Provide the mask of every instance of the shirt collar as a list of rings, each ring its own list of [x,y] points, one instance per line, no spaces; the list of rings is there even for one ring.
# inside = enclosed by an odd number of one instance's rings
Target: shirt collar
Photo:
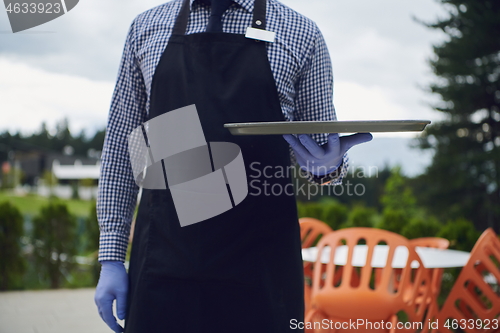
[[[242,7],[251,13],[253,12],[254,4],[254,0],[233,0],[233,2],[234,2]],[[193,5],[194,1],[199,2],[203,2],[203,0],[190,0],[191,10]]]

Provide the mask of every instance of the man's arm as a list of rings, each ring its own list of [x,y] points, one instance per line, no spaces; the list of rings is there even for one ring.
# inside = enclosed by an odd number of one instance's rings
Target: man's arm
[[[324,39],[320,30],[316,26],[316,33],[309,47],[308,55],[304,61],[297,86],[297,95],[295,105],[294,120],[299,121],[330,121],[337,120],[333,100],[333,74],[330,56]],[[348,159],[347,154],[344,154],[340,167],[329,174],[318,177],[308,172],[308,179],[312,182],[320,184],[328,183],[331,184],[340,184],[348,169]],[[327,144],[328,139],[328,134],[315,134],[311,136],[319,145]]]
[[[99,260],[102,265],[99,281],[96,290],[94,299],[100,316],[114,332],[122,332],[123,328],[118,324],[113,314],[113,303],[116,299],[117,316],[121,319],[125,319],[128,290],[128,276],[124,266],[131,224],[137,199],[138,188],[134,180],[128,152],[128,134],[145,120],[147,97],[143,76],[136,60],[134,26],[133,22],[127,37],[120,66],[116,85],[111,104],[101,162],[101,170],[98,193],[97,206],[97,212],[100,230]]]
[[[134,180],[128,152],[127,138],[131,131],[145,121],[147,96],[143,77],[135,56],[135,44],[134,23],[132,23],[126,41],[111,105],[103,150],[97,202],[97,212],[100,228],[99,261],[112,260],[125,261],[131,223],[137,199],[138,188]]]

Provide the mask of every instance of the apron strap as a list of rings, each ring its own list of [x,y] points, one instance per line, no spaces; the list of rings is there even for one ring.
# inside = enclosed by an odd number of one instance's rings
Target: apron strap
[[[253,28],[265,30],[266,26],[266,10],[267,0],[255,0],[254,6],[253,17],[252,26]]]
[[[172,34],[175,35],[185,35],[190,12],[190,0],[184,0],[181,7],[180,11],[176,19]]]
[[[172,34],[175,35],[185,35],[190,12],[190,4],[191,0],[184,0],[178,15],[176,19]],[[255,0],[254,6],[252,26],[253,28],[265,30],[266,24],[266,10],[267,0]]]

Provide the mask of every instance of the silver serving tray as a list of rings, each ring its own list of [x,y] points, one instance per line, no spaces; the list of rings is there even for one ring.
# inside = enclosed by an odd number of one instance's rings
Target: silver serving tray
[[[428,120],[375,120],[371,121],[305,121],[263,122],[241,123],[228,123],[223,125],[234,135],[270,135],[293,134],[337,133],[379,132],[413,132],[423,131],[426,126],[432,122]]]

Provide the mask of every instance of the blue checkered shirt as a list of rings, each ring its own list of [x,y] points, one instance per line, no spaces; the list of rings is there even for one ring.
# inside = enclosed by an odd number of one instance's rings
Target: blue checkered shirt
[[[149,109],[151,85],[155,69],[171,35],[175,20],[183,0],[175,0],[149,10],[136,17],[131,26],[125,44],[116,85],[112,99],[102,157],[97,206],[97,211],[100,228],[100,237],[99,260],[125,260],[129,237],[130,227],[137,201],[138,187],[135,183],[128,153],[127,138],[130,132],[146,120]],[[337,120],[333,104],[333,78],[330,57],[323,37],[315,23],[276,0],[268,0],[267,19],[267,30],[276,32],[276,42],[267,44],[268,57],[275,80],[284,117],[289,121],[322,121]],[[235,0],[222,17],[223,31],[227,33],[245,34],[247,27],[251,26],[254,0]],[[191,0],[191,12],[186,34],[204,32],[209,19],[210,7],[198,0]],[[346,154],[340,177],[331,184],[338,184],[347,171],[348,162]],[[312,135],[319,144],[326,143],[326,134]]]

